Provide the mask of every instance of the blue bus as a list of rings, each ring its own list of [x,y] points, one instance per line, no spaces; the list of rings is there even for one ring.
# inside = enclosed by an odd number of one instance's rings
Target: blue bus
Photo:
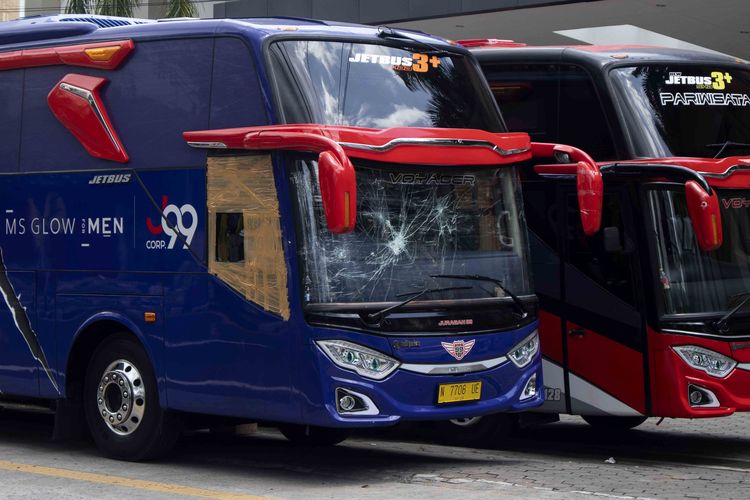
[[[0,28],[0,174],[3,226],[0,248],[0,388],[3,404],[45,405],[56,412],[56,433],[63,437],[87,428],[102,453],[125,460],[147,459],[170,449],[185,422],[204,414],[273,423],[292,441],[336,444],[351,428],[394,425],[402,420],[440,420],[527,409],[542,404],[536,299],[532,292],[518,166],[532,157],[528,135],[508,133],[474,58],[462,47],[415,32],[287,18],[161,22],[110,17],[61,15],[6,22]]]

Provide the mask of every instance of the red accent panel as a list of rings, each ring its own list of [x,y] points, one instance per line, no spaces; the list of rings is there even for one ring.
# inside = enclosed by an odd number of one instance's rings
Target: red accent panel
[[[739,362],[744,363],[750,362],[750,342],[746,341],[738,341],[736,342],[730,342],[731,356],[732,357]]]
[[[563,362],[562,330],[560,317],[543,310],[539,310],[539,327],[540,343],[542,350],[542,354],[546,357],[554,361],[562,366]]]
[[[577,187],[577,195],[582,226],[584,233],[589,236],[597,233],[600,229],[603,198],[603,183],[601,173],[598,165],[584,150],[566,145],[546,143],[532,143],[532,152],[534,157],[552,157],[557,153],[566,153],[571,160],[576,162],[575,166],[568,164],[552,165],[539,165],[534,168],[537,173],[576,175]]]
[[[99,94],[99,89],[108,80],[100,78],[74,74],[67,74],[52,90],[48,96],[48,104],[53,114],[78,140],[91,156],[123,163],[127,162],[129,158],[108,116],[104,105]],[[90,103],[86,98],[63,89],[63,84],[67,84],[90,93],[94,103]],[[99,111],[98,115],[95,106]]]
[[[589,329],[585,329],[584,335],[580,336],[568,335],[568,365],[571,372],[585,379],[639,412],[645,413],[645,404],[643,362],[643,357],[641,353],[614,341]],[[583,329],[580,325],[567,321],[567,330]]]
[[[321,135],[278,127],[271,129],[258,128],[245,134],[242,139],[242,148],[259,150],[270,149],[310,151],[320,153],[318,163],[321,194],[328,228],[332,233],[337,234],[353,230],[356,218],[356,175],[353,165],[340,145],[329,138]]]
[[[528,44],[512,41],[514,40],[496,39],[493,38],[489,39],[472,39],[458,40],[457,43],[466,48],[496,48],[519,47],[524,47]]]
[[[691,180],[686,182],[685,187],[687,206],[691,221],[701,250],[708,252],[716,249],[720,247],[723,239],[720,208],[717,194],[714,189],[710,195],[704,191],[697,182]]]
[[[332,233],[337,234],[353,231],[356,221],[356,198],[357,194],[355,170],[348,159],[343,164],[331,150],[320,153],[318,164],[318,174],[323,205],[325,213],[327,226]]]
[[[669,165],[677,165],[685,167],[701,173],[708,173],[723,174],[733,167],[750,167],[750,157],[729,157],[718,159],[699,158],[689,157],[674,157],[670,158],[658,158],[624,161],[618,161],[618,164],[637,163],[662,164]],[[705,177],[711,186],[731,188],[746,188],[750,179],[750,170],[737,170],[725,178]]]
[[[596,234],[599,230],[601,226],[601,222],[603,198],[603,185],[602,176],[596,164],[578,160],[576,177],[577,181],[577,195],[582,226],[584,234],[590,236]]]
[[[514,163],[531,158],[531,152],[525,151],[505,156],[491,150],[492,146],[505,150],[526,150],[530,147],[529,136],[524,133],[511,133],[495,134],[473,129],[405,128],[376,129],[312,125],[272,125],[258,127],[186,132],[182,136],[189,142],[220,142],[232,149],[262,149],[260,139],[292,133],[327,138],[335,143],[348,143],[378,147],[399,139],[454,139],[487,142],[491,147],[430,145],[416,144],[393,144],[392,148],[382,151],[375,151],[342,145],[348,156],[376,161],[410,164],[451,165],[494,165]],[[264,149],[277,149],[278,140],[271,139]],[[307,150],[308,144],[298,143],[294,146],[285,149]],[[319,151],[312,147],[308,150]]]
[[[29,49],[0,53],[0,71],[5,70],[56,65],[65,65],[95,68],[111,70],[117,68],[133,50],[135,46],[132,40],[115,41],[35,49]],[[117,46],[118,50],[109,60],[103,61],[92,60],[86,53],[86,49]]]
[[[748,360],[748,355],[732,349],[732,342],[689,336],[659,333],[649,327],[648,332],[650,355],[652,410],[654,416],[690,418],[713,417],[730,415],[736,411],[750,411],[750,371],[735,368],[725,379],[719,379],[687,365],[673,350],[671,346],[684,345],[697,345],[734,358],[739,361]],[[717,396],[720,406],[716,408],[696,408],[690,406],[687,397],[687,387],[690,382],[710,390]]]

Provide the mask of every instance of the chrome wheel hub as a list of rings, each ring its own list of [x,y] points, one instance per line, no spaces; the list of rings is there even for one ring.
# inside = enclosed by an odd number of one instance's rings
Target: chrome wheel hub
[[[96,395],[99,414],[107,426],[115,433],[122,436],[129,435],[137,429],[142,420],[146,402],[146,394],[143,379],[136,367],[127,360],[119,359],[110,364],[105,370],[98,385]]]

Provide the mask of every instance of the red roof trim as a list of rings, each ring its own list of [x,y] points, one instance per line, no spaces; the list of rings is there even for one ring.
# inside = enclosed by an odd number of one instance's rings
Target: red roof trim
[[[291,148],[282,146],[286,134],[317,136],[328,138],[342,148],[349,157],[385,162],[428,165],[496,165],[514,163],[531,158],[530,139],[527,133],[493,133],[470,129],[425,128],[409,127],[378,129],[300,124],[296,125],[275,125],[230,129],[185,132],[182,137],[194,147],[215,147],[220,144],[229,149],[291,149],[320,152],[312,146]]]
[[[34,49],[25,49],[7,52],[0,52],[0,71],[44,66],[61,65],[96,68],[109,70],[116,69],[133,50],[135,46],[133,40],[114,41]],[[115,46],[119,48],[112,57],[105,61],[94,60],[89,57],[85,50]]]

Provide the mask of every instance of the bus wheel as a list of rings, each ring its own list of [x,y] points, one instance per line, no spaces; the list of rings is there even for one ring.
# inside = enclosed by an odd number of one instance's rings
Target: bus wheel
[[[516,417],[509,414],[495,414],[479,417],[472,417],[439,422],[437,426],[441,441],[451,445],[481,447],[491,447],[499,443],[501,439],[508,436],[516,427]]]
[[[158,400],[156,380],[148,357],[141,345],[128,334],[116,334],[104,341],[96,350],[88,366],[84,389],[84,409],[89,429],[96,444],[103,453],[113,458],[134,461],[154,458],[168,451],[175,443],[179,434],[178,428],[171,415],[161,408]]]
[[[588,424],[597,429],[612,431],[626,431],[634,428],[646,421],[647,417],[633,416],[593,416],[587,415],[582,417]]]
[[[290,441],[294,443],[306,445],[331,446],[338,444],[345,440],[349,435],[349,431],[346,429],[311,426],[291,424],[283,424],[278,427],[280,432]]]

